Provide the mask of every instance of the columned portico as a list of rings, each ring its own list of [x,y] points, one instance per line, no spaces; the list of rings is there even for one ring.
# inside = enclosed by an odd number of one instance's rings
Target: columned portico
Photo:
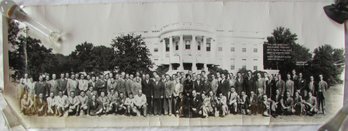
[[[174,72],[180,71],[189,70],[196,72],[199,70],[203,70],[207,72],[208,71],[207,64],[211,64],[213,63],[208,63],[206,62],[212,61],[213,58],[209,56],[209,55],[212,50],[207,50],[207,39],[211,39],[213,38],[209,36],[205,36],[204,34],[172,34],[174,35],[170,35],[163,37],[162,38],[162,42],[161,42],[163,50],[164,56],[165,54],[164,59],[170,59],[164,61],[169,61],[169,63],[164,63],[161,65],[169,65],[169,72],[175,71]],[[186,64],[186,68],[184,68],[184,63]],[[189,69],[187,68],[188,64],[190,65]],[[201,66],[197,67],[198,63]]]

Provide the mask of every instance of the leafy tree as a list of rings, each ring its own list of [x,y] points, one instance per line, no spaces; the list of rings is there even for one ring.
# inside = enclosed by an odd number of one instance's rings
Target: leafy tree
[[[113,39],[111,44],[115,51],[116,60],[115,58],[114,60],[115,66],[116,66],[121,70],[119,71],[124,71],[128,73],[134,73],[138,71],[143,72],[149,72],[149,69],[152,68],[153,64],[150,58],[149,59],[150,54],[149,50],[146,45],[141,35],[127,34],[128,35],[117,36],[117,37]]]
[[[312,69],[313,75],[318,76],[319,74],[323,74],[324,78],[328,79],[327,80],[330,84],[334,84],[341,83],[342,81],[340,78],[340,76],[343,70],[343,66],[336,64],[344,62],[344,53],[343,49],[335,49],[331,47],[333,46],[328,45],[324,45],[319,47],[314,50],[314,55],[312,63]]]
[[[270,44],[289,44],[292,50],[291,55],[291,59],[283,61],[284,62],[271,62],[273,63],[267,62],[264,63],[265,66],[270,65],[270,67],[279,69],[281,74],[285,75],[287,73],[291,72],[292,68],[293,69],[299,68],[296,66],[296,62],[301,61],[307,62],[311,60],[312,54],[311,54],[309,49],[297,43],[296,40],[298,39],[296,34],[291,32],[290,29],[282,27],[278,27],[272,32],[272,36],[267,37],[267,43]]]

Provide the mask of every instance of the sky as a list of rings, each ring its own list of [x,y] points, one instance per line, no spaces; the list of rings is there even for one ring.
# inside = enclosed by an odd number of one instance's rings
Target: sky
[[[145,30],[158,29],[167,24],[185,22],[202,23],[217,29],[232,30],[236,32],[259,32],[265,37],[270,36],[272,31],[277,27],[282,26],[289,28],[294,33],[298,35],[298,42],[313,51],[317,47],[324,44],[329,44],[336,48],[344,48],[344,26],[336,23],[329,19],[325,14],[323,10],[323,6],[331,4],[333,2],[324,0],[316,1],[298,1],[282,0],[278,2],[265,0],[258,1],[250,0],[244,1],[237,0],[228,2],[217,1],[209,2],[183,2],[179,3],[173,2],[141,3],[135,3],[82,4],[66,5],[32,6],[27,6],[23,9],[32,17],[50,28],[63,32],[64,40],[61,48],[55,48],[33,31],[33,35],[42,39],[47,46],[54,48],[55,53],[70,54],[75,48],[75,46],[86,41],[91,42],[96,45],[103,45],[110,46],[111,40],[116,37],[119,33],[124,32],[143,31]]]

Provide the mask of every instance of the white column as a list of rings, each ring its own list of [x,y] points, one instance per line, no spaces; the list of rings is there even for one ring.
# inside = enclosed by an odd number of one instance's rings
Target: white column
[[[206,59],[204,59],[204,63],[203,70],[205,70],[207,72],[208,69],[207,69],[206,65],[208,61],[209,60],[205,58],[209,58],[206,56],[208,55],[206,51],[206,40],[205,36],[202,36],[203,40],[202,42],[201,49],[202,53],[200,54],[204,55],[202,57]]]
[[[180,57],[179,64],[180,62],[180,65],[178,69],[181,71],[183,71],[184,70],[183,65],[183,54],[185,53],[183,53],[185,49],[185,44],[183,39],[183,35],[178,36],[180,37],[179,40],[179,45],[178,43],[179,47],[179,51],[178,52],[180,53],[178,53]]]
[[[169,38],[169,71],[172,71],[172,67],[171,62],[172,64],[173,50],[175,48],[171,48],[173,47],[173,41],[172,43],[173,38],[171,35]]]
[[[197,71],[196,62],[196,58],[195,60],[197,53],[197,47],[196,36],[194,35],[192,35],[191,48],[191,54],[193,57],[194,58],[192,62],[192,72],[196,72]]]

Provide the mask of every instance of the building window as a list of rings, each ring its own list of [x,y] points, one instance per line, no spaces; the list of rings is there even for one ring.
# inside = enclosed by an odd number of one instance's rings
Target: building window
[[[235,52],[235,47],[231,47],[230,51],[231,49],[231,52]]]
[[[246,59],[242,59],[242,61],[246,61]]]
[[[245,68],[248,66],[244,65],[242,67],[243,69],[247,69]]]
[[[218,47],[218,51],[222,52],[220,51],[222,51],[222,47]]]
[[[235,70],[235,65],[231,65],[231,70]]]
[[[168,51],[169,53],[170,49],[169,39],[165,39],[165,47],[167,53]]]
[[[258,51],[257,47],[256,49],[255,47],[253,50],[254,53],[257,53]]]
[[[176,41],[175,44],[175,50],[179,50],[179,42]]]
[[[257,66],[254,66],[253,69],[256,70],[257,70]]]
[[[154,48],[154,52],[158,52],[158,48]]]
[[[189,40],[185,40],[185,49],[190,49],[191,43],[191,41]]]
[[[202,43],[198,42],[197,49],[199,52],[201,49],[201,44]]]
[[[254,61],[258,61],[258,59],[253,59]]]
[[[242,52],[246,52],[246,48],[242,48]]]
[[[207,39],[206,47],[206,51],[211,51],[211,38]]]

